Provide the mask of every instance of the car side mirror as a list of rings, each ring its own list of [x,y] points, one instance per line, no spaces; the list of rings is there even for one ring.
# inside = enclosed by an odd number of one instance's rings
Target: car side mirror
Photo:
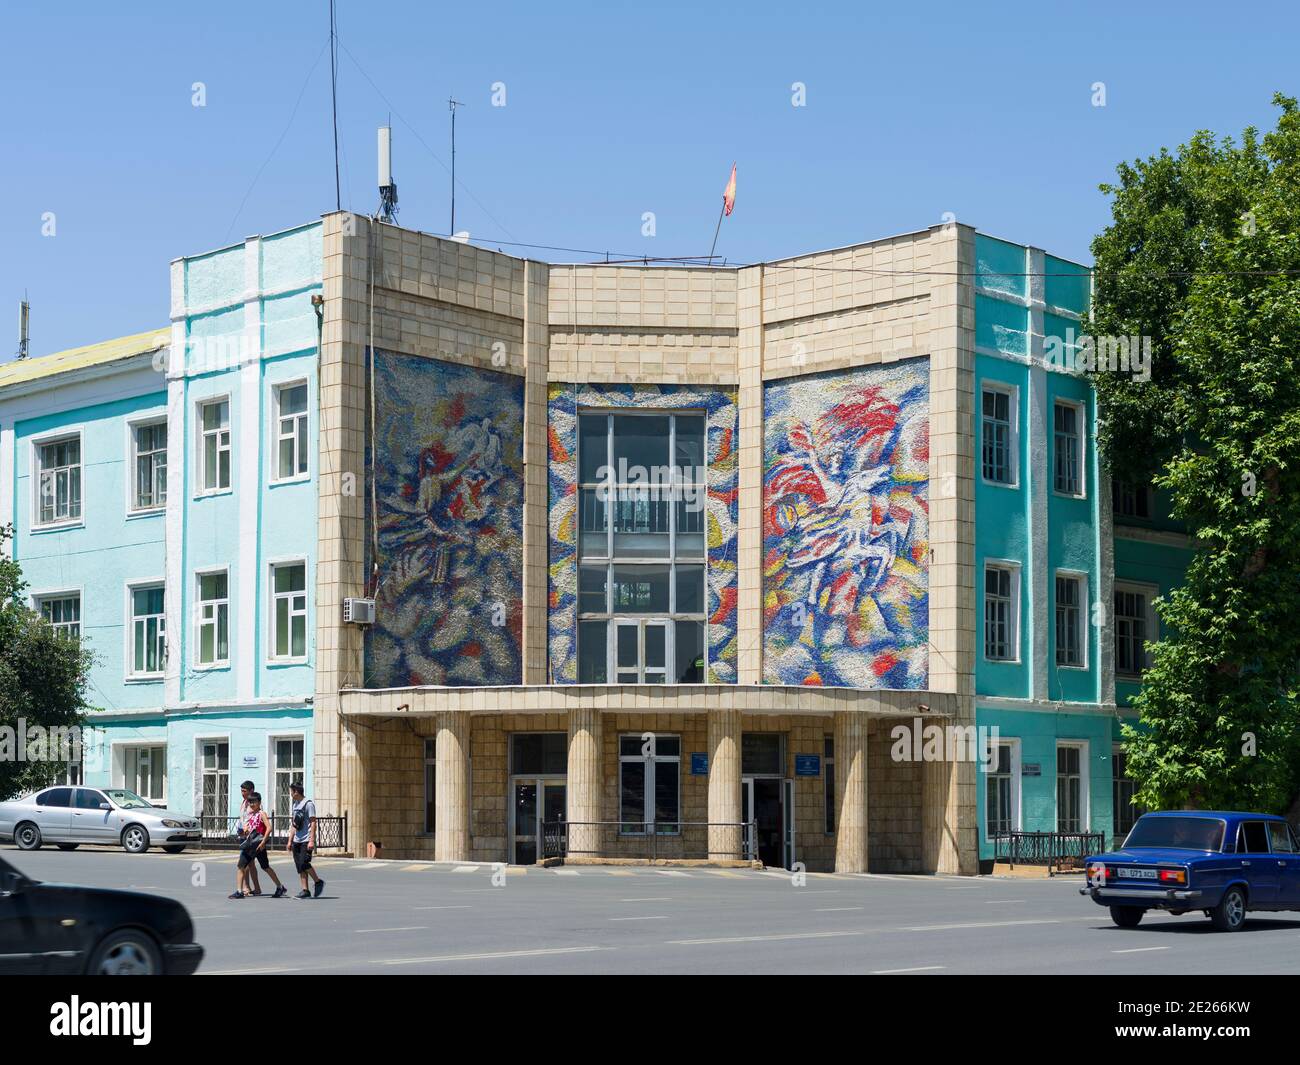
[[[108,811],[112,809],[112,805],[107,802],[101,802],[98,809]]]

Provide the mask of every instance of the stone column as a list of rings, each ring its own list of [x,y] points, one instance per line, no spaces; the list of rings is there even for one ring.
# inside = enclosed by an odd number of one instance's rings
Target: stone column
[[[834,728],[834,748],[836,779],[836,842],[835,871],[842,873],[864,873],[868,868],[868,715],[862,711],[840,710],[835,713]]]
[[[708,819],[710,823],[722,822],[738,824],[742,819],[741,776],[741,713],[738,709],[710,708],[708,712]],[[736,859],[742,858],[741,829],[718,826],[708,828],[709,860]]]
[[[436,714],[435,861],[464,861],[470,858],[470,820],[471,806],[470,783],[470,713],[466,711],[450,711]]]
[[[959,875],[975,875],[978,871],[978,854],[975,846],[977,827],[975,805],[966,798],[975,788],[975,763],[965,760],[955,761],[922,761],[923,872]]]
[[[339,720],[341,737],[338,765],[338,806],[347,817],[348,849],[356,857],[365,857],[373,826],[369,789],[370,761],[370,725],[353,717],[341,716]]]
[[[601,771],[601,728],[600,711],[593,707],[571,708],[568,718],[568,744],[566,792],[567,818],[570,824],[601,821],[602,776]],[[596,857],[600,855],[601,828],[594,826],[569,828],[568,854],[579,857]]]

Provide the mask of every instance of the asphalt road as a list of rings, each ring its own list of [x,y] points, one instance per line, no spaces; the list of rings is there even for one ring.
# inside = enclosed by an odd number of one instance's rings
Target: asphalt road
[[[888,973],[901,975],[1063,973],[1300,973],[1300,913],[1254,917],[1239,934],[1214,933],[1200,914],[1150,916],[1135,930],[1117,929],[1104,909],[1077,894],[1080,878],[1025,879],[808,874],[802,886],[776,871],[508,867],[493,875],[492,866],[330,859],[319,862],[328,889],[317,900],[227,899],[234,882],[234,854],[132,855],[108,849],[23,853],[5,846],[4,858],[38,879],[154,892],[177,898],[188,907],[207,953],[199,973],[826,973]],[[282,853],[272,863],[296,893],[292,864]]]

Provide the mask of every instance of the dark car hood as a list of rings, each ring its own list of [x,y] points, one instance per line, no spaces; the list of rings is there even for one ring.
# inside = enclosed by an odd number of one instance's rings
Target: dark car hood
[[[115,923],[138,923],[157,928],[167,936],[192,934],[192,922],[185,906],[173,899],[144,892],[29,880],[26,891],[59,908],[78,913],[92,913],[112,918]]]
[[[1191,860],[1209,857],[1219,853],[1215,851],[1149,847],[1134,847],[1090,856],[1088,861],[1097,861],[1111,863],[1131,863],[1136,865],[1159,863],[1170,863],[1181,864]]]

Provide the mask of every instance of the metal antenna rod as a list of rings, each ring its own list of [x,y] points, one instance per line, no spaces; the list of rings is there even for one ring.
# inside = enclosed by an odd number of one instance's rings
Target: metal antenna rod
[[[454,237],[456,232],[455,225],[455,158],[456,154],[455,145],[455,124],[456,108],[464,104],[449,97],[448,103],[451,116],[451,213],[449,234]]]
[[[339,159],[337,113],[337,46],[335,0],[330,0],[329,10],[330,26],[331,77],[335,175],[336,181],[336,210],[341,210],[341,191],[339,171]]]

